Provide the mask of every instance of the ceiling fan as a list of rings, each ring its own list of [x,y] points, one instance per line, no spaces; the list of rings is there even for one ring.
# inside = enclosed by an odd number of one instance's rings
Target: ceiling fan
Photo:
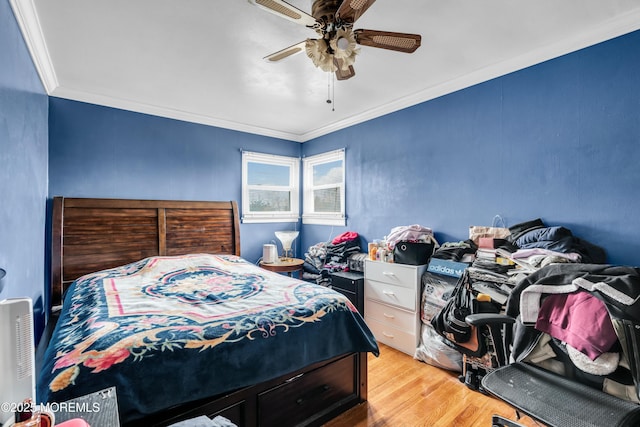
[[[356,44],[408,53],[412,53],[421,45],[421,36],[417,34],[412,34],[352,28],[355,22],[376,0],[313,0],[311,15],[282,0],[248,0],[252,3],[268,11],[291,21],[315,30],[319,37],[318,39],[308,39],[267,56],[263,59],[272,62],[276,62],[298,53],[305,51],[316,66],[327,72],[335,72],[337,80],[345,80],[355,76],[355,71],[353,67],[358,50]]]

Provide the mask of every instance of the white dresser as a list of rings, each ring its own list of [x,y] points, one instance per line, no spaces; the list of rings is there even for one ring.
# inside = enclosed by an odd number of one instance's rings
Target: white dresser
[[[378,341],[404,352],[413,356],[417,347],[420,335],[420,304],[421,280],[422,274],[427,270],[427,265],[417,266],[366,260],[364,288],[365,321],[372,331]]]

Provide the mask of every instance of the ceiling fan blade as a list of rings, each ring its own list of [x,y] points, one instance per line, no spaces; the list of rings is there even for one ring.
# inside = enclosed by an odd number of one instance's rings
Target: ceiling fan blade
[[[334,57],[334,63],[336,67],[335,73],[337,80],[346,80],[354,76],[355,76],[355,71],[352,65],[350,65],[345,69],[343,69],[343,60]]]
[[[263,9],[283,18],[302,25],[313,28],[318,24],[315,18],[309,14],[297,8],[282,0],[248,0],[252,3]]]
[[[354,31],[357,43],[362,45],[386,49],[409,53],[413,53],[421,44],[421,36],[417,34],[412,34],[392,32],[360,29]]]
[[[306,41],[304,41],[288,47],[277,52],[271,54],[263,58],[269,62],[276,62],[291,56],[305,51],[305,47]]]
[[[353,23],[376,1],[374,0],[343,0],[343,1],[336,13],[336,14],[341,20]]]

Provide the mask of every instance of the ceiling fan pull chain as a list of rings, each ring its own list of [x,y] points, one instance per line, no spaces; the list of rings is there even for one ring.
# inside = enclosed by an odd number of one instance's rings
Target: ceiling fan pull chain
[[[327,89],[328,91],[326,103],[332,105],[332,111],[335,111],[335,74],[330,72],[328,72],[328,84]]]
[[[331,94],[331,73],[327,73],[328,77],[327,84],[327,98],[326,102],[327,104],[331,104],[332,103]]]
[[[332,85],[332,112],[336,111],[335,110],[335,73],[330,73],[329,72]]]

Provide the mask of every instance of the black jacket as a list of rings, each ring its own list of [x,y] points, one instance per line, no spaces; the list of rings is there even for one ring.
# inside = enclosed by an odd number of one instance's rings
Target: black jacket
[[[636,388],[636,392],[640,398],[640,268],[597,264],[554,264],[543,268],[533,273],[518,283],[511,293],[506,305],[506,311],[508,315],[517,318],[520,313],[520,297],[523,290],[533,285],[560,286],[572,284],[576,278],[586,279],[585,283],[600,284],[588,291],[604,303],[610,315],[623,352],[629,359],[631,375]],[[513,338],[512,359],[518,361],[524,359],[534,347],[541,333],[533,328],[517,321],[513,330]]]

